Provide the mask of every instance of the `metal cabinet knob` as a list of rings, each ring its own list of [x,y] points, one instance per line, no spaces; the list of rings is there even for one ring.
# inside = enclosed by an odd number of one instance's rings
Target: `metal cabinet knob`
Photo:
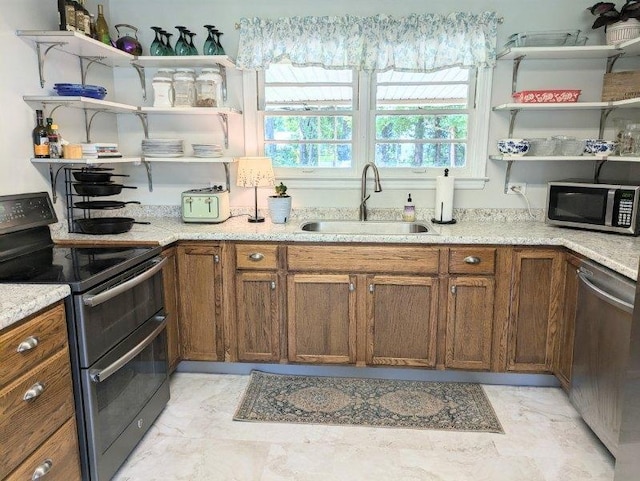
[[[479,264],[481,261],[482,260],[478,257],[473,256],[469,256],[464,259],[464,261],[465,263],[475,265],[475,264]]]
[[[33,336],[30,336],[20,343],[17,348],[17,352],[20,353],[29,351],[33,349],[37,346],[39,342],[37,338]]]
[[[216,263],[216,264],[220,262],[220,256],[216,254],[215,256],[214,254],[214,263]]]
[[[349,290],[350,292],[354,292],[355,290],[355,286],[353,282],[350,282],[349,285]]]
[[[249,260],[253,261],[254,262],[258,262],[264,259],[264,255],[263,254],[259,252],[256,252],[248,255]]]
[[[276,283],[275,281],[271,281],[270,286],[272,290],[275,290],[276,288]]]
[[[375,289],[374,286],[374,284],[370,283],[372,284],[369,284],[368,288],[370,293],[373,293]]]
[[[48,474],[51,469],[52,469],[53,465],[53,463],[51,459],[46,459],[44,462],[35,469],[32,475],[32,481],[40,478]]]
[[[32,386],[27,390],[23,396],[23,400],[28,402],[33,400],[40,396],[44,391],[45,387],[42,383],[38,382]]]
[[[450,289],[452,294],[455,295],[457,289],[455,285],[452,285]]]

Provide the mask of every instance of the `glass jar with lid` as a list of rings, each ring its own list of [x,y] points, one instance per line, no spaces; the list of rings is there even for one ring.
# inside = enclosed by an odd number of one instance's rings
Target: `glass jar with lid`
[[[188,73],[175,72],[173,79],[174,99],[174,107],[194,107],[196,99],[195,81],[193,76]]]
[[[640,123],[632,123],[627,125],[621,136],[619,147],[620,155],[635,156],[640,155]]]
[[[153,107],[169,108],[174,106],[174,96],[173,79],[169,76],[162,76],[155,74],[152,82],[152,86],[154,95],[153,102]]]
[[[197,98],[196,105],[199,107],[218,107],[222,105],[222,78],[219,67],[215,67],[213,68],[203,68],[196,80],[196,86]]]

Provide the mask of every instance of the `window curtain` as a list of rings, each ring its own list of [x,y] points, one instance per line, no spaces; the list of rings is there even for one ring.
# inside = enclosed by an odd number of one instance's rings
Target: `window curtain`
[[[238,57],[236,62],[239,69],[260,70],[268,68],[270,64],[288,61],[297,66],[319,66],[330,69],[350,68],[369,72],[393,69],[398,71],[427,72],[455,66],[468,67],[494,67],[496,58],[496,42],[498,18],[494,11],[477,14],[459,12],[446,15],[434,14],[413,14],[406,17],[396,18],[386,15],[366,17],[345,16],[339,17],[295,17],[274,19],[242,18],[240,24]]]

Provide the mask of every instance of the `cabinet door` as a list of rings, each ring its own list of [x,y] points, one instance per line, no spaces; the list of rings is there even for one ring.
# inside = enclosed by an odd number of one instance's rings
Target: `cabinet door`
[[[438,280],[432,277],[375,275],[367,277],[367,308],[366,363],[380,365],[380,364],[430,367],[435,366],[438,301]]]
[[[573,357],[576,311],[577,309],[577,296],[579,281],[576,273],[580,263],[580,258],[567,253],[564,263],[564,287],[563,312],[559,323],[558,332],[558,341],[556,344],[556,348],[553,371],[559,379],[565,389],[569,388],[571,377],[571,373]]]
[[[221,255],[221,249],[218,245],[194,244],[186,244],[178,247],[179,298],[180,302],[179,318],[180,322],[179,332],[183,359],[188,360],[224,360],[222,310]]]
[[[238,272],[236,276],[236,306],[237,344],[238,360],[243,361],[278,361],[280,356],[280,316],[278,286],[278,275],[274,272]]]
[[[163,270],[163,283],[164,305],[167,321],[167,333],[168,353],[169,371],[173,372],[180,360],[180,345],[179,332],[178,309],[178,289],[176,248],[174,247],[163,250],[162,255],[167,261]]]
[[[479,277],[459,276],[449,278],[446,335],[445,366],[449,368],[484,370],[489,370],[491,366],[495,282],[493,277]]]
[[[550,370],[553,357],[554,337],[557,332],[558,322],[562,312],[562,254],[559,250],[543,249],[514,249],[512,294],[508,341],[508,356],[507,369],[511,371],[532,372],[544,372]]]
[[[288,279],[287,301],[288,305],[288,356],[290,361],[301,362],[336,363],[355,363],[356,337],[356,300],[355,277],[344,274],[289,274]]]

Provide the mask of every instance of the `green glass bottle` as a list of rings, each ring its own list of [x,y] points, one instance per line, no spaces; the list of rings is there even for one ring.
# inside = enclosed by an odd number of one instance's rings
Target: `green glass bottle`
[[[96,28],[97,40],[109,45],[113,45],[112,44],[108,25],[104,16],[103,9],[103,5],[99,3],[98,8],[98,16],[96,20]]]

